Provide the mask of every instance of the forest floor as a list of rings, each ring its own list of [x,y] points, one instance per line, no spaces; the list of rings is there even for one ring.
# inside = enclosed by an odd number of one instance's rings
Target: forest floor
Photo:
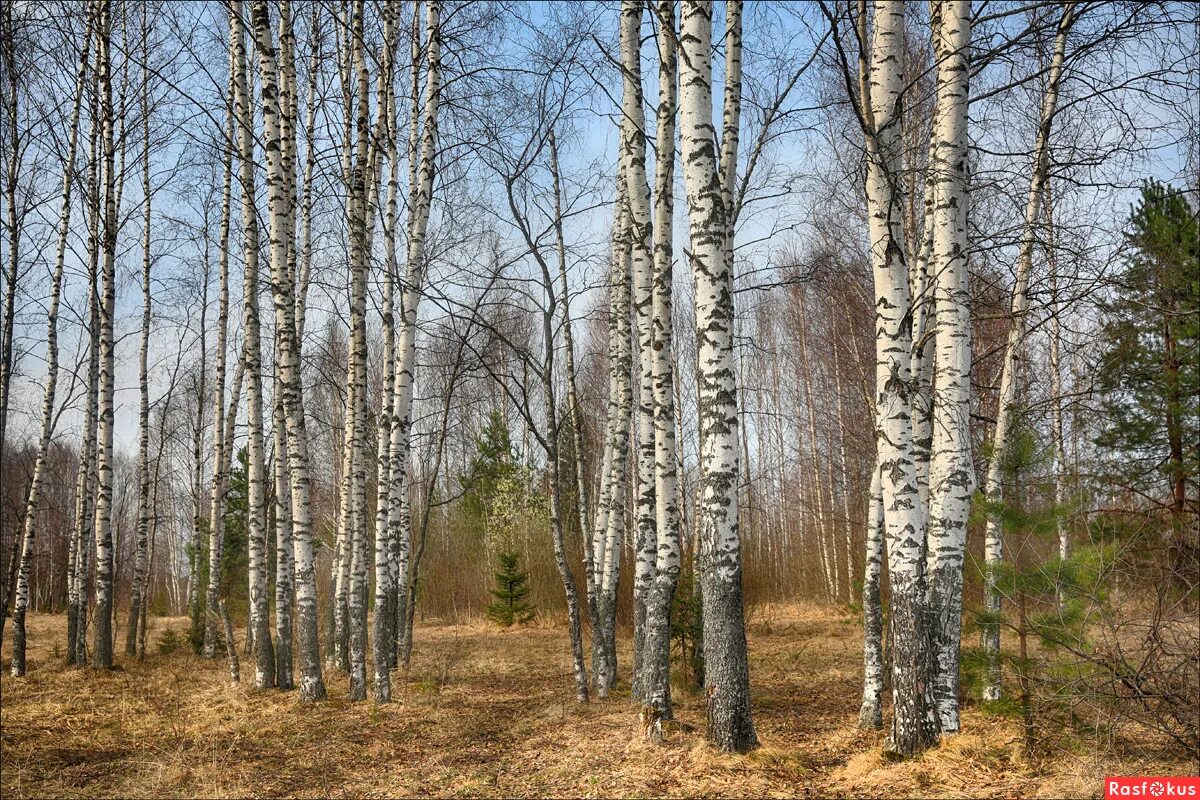
[[[1196,764],[1125,752],[1110,742],[1103,756],[1056,732],[1043,755],[1025,758],[1018,721],[964,710],[963,732],[920,758],[892,764],[881,757],[882,733],[855,728],[860,686],[861,634],[853,619],[832,609],[787,606],[756,613],[749,628],[754,715],[762,747],[747,756],[719,754],[705,743],[703,697],[677,690],[675,709],[680,726],[660,748],[638,738],[636,714],[623,683],[615,697],[583,706],[573,703],[569,651],[563,627],[546,623],[507,631],[487,625],[418,625],[413,662],[391,705],[348,704],[346,676],[326,674],[330,701],[301,706],[295,694],[229,686],[224,662],[204,661],[187,652],[148,655],[144,664],[121,656],[119,669],[102,674],[63,666],[64,616],[30,615],[30,672],[22,680],[9,677],[7,635],[0,690],[0,795],[6,798],[41,797],[457,796],[1042,797],[1101,797],[1103,776],[1194,773]],[[150,650],[167,627],[185,633],[186,619],[158,618],[151,621]],[[620,645],[623,675],[630,648],[627,638]],[[252,676],[254,666],[243,659],[243,676]]]

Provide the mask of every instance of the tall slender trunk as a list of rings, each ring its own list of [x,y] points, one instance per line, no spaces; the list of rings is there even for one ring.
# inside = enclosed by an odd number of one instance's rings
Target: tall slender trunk
[[[3,31],[3,54],[8,85],[5,100],[5,113],[8,119],[10,137],[7,145],[5,199],[9,242],[9,258],[5,273],[5,286],[2,328],[0,332],[0,467],[3,467],[7,441],[6,437],[14,354],[13,341],[15,322],[15,298],[19,274],[20,260],[21,216],[19,212],[17,189],[24,150],[21,140],[20,101],[21,79],[16,60],[18,8],[10,4],[0,12]],[[0,615],[0,636],[4,618]]]
[[[216,340],[213,409],[214,420],[213,437],[213,467],[210,496],[208,566],[209,572],[204,605],[206,612],[203,616],[203,656],[214,659],[221,621],[218,609],[220,590],[224,533],[225,493],[228,479],[226,465],[230,463],[231,453],[226,451],[227,432],[232,433],[235,420],[226,418],[224,397],[227,365],[227,342],[229,315],[229,253],[232,210],[232,161],[234,151],[237,147],[234,108],[235,55],[230,41],[230,76],[227,88],[227,120],[223,145],[223,186],[218,251],[219,290]],[[199,626],[200,614],[198,602],[193,614],[193,627]],[[239,392],[235,391],[230,400],[231,407],[236,408]]]
[[[398,544],[396,560],[396,615],[406,621],[411,612],[407,609],[409,558],[411,542],[411,521],[406,509],[407,473],[415,365],[415,343],[418,309],[426,273],[425,245],[434,186],[441,73],[441,3],[431,0],[426,8],[426,73],[423,108],[419,119],[415,106],[410,123],[409,153],[410,201],[406,275],[400,295],[390,450],[390,490],[388,498],[389,539]],[[418,81],[415,73],[419,63],[419,3],[414,8],[412,54],[414,71],[412,89],[415,104]]]
[[[902,168],[897,119],[904,79],[902,61],[904,26],[904,5],[896,0],[876,0],[869,72],[860,61],[867,153],[867,201],[876,315],[876,436],[891,594],[890,621],[895,643],[892,661],[892,679],[895,713],[887,747],[905,755],[919,753],[937,741],[939,723],[933,707],[932,687],[928,685],[929,665],[925,578],[925,512],[921,506],[914,452],[911,356],[911,299],[908,270],[904,262],[901,225],[902,199],[897,188]],[[860,39],[865,40],[865,2],[860,4]]]
[[[1065,3],[1058,26],[1040,113],[1040,122],[1033,152],[1033,160],[1023,228],[1017,258],[1017,271],[1011,302],[1011,317],[1002,364],[995,425],[984,493],[989,501],[997,504],[1003,497],[1003,464],[1008,447],[1010,427],[1016,406],[1017,376],[1025,332],[1029,301],[1029,284],[1041,213],[1041,207],[1049,165],[1049,139],[1055,113],[1065,57],[1066,39],[1075,18],[1075,6]],[[1002,694],[1000,661],[999,657],[1001,598],[995,573],[1003,559],[1002,521],[998,514],[988,516],[985,537],[985,607],[988,618],[982,628],[982,640],[987,666],[983,695],[984,700],[999,700]]]
[[[289,268],[290,237],[294,236],[286,175],[292,171],[292,164],[284,164],[279,99],[279,73],[266,0],[254,0],[251,12],[255,45],[259,55],[264,140],[266,144],[268,197],[271,225],[270,246],[271,282],[276,334],[276,368],[282,388],[288,446],[288,470],[291,492],[297,628],[297,645],[300,663],[300,698],[303,703],[320,700],[326,696],[320,663],[316,585],[314,564],[308,443],[299,359],[294,283],[295,276]]]
[[[1061,350],[1062,332],[1059,310],[1058,258],[1055,243],[1054,211],[1053,196],[1049,179],[1045,184],[1044,208],[1046,232],[1044,245],[1049,273],[1051,311],[1049,323],[1050,350],[1049,355],[1051,402],[1051,425],[1054,449],[1056,528],[1059,544],[1059,559],[1065,561],[1070,555],[1070,530],[1066,516],[1067,495],[1067,462],[1063,418],[1063,392]]]
[[[630,375],[632,366],[630,312],[632,244],[629,232],[629,206],[623,168],[619,166],[610,281],[609,365],[610,381],[608,445],[611,454],[608,459],[607,488],[600,505],[593,560],[600,573],[596,581],[598,633],[593,631],[593,678],[600,699],[607,698],[616,681],[616,611],[620,572],[620,551],[625,538],[627,520],[626,505],[630,415],[632,402]]]
[[[77,148],[80,112],[87,73],[93,18],[90,12],[87,19],[87,30],[81,50],[76,88],[71,117],[67,156],[63,171],[63,186],[50,299],[47,311],[47,374],[43,397],[40,434],[25,507],[18,570],[15,582],[13,612],[13,641],[11,672],[16,677],[24,676],[26,669],[26,637],[25,616],[29,601],[29,577],[41,497],[41,487],[56,417],[54,413],[59,366],[59,351],[57,335],[57,324],[63,279],[66,244],[70,229],[71,197]],[[78,547],[78,540],[73,537],[72,542]]]
[[[349,538],[351,572],[348,599],[350,687],[350,701],[366,700],[367,582],[366,445],[366,327],[367,225],[372,222],[367,195],[367,171],[370,163],[368,113],[369,109],[369,76],[363,53],[363,0],[352,2],[350,39],[351,65],[356,77],[355,128],[356,132],[355,159],[348,186],[348,212],[350,244],[350,332],[348,370],[349,402],[347,411],[351,416],[349,451],[349,501],[350,521]]]
[[[881,697],[884,681],[883,646],[883,623],[880,585],[884,552],[884,514],[880,475],[877,466],[873,471],[868,506],[864,574],[862,596],[864,612],[864,685],[858,725],[863,728],[882,728],[883,724]]]
[[[554,220],[559,281],[561,293],[562,323],[567,394],[567,407],[572,433],[577,519],[580,533],[585,543],[585,590],[589,622],[595,628],[596,623],[594,591],[592,585],[594,578],[590,547],[587,543],[590,518],[585,470],[583,417],[578,396],[566,256],[565,239],[563,228],[560,175],[556,137],[551,127],[548,137],[554,196]],[[577,691],[577,697],[582,703],[588,699],[588,682],[585,668],[582,690]],[[582,643],[579,656],[582,661]]]
[[[239,181],[241,190],[244,264],[243,309],[244,348],[247,418],[247,437],[248,571],[250,616],[249,629],[254,644],[256,689],[273,688],[275,684],[274,650],[270,630],[267,560],[266,491],[259,284],[260,280],[257,211],[255,206],[254,141],[242,5],[239,1],[232,8],[230,15],[230,34],[233,50],[234,78],[233,100],[239,158]],[[256,14],[255,25],[261,22]],[[278,148],[278,139],[271,143]]]
[[[642,672],[647,600],[654,578],[657,544],[655,494],[655,449],[652,316],[654,268],[652,211],[646,173],[646,135],[641,70],[641,25],[644,6],[642,0],[624,0],[621,7],[620,42],[623,82],[621,137],[622,172],[629,204],[629,233],[632,246],[632,298],[637,330],[638,376],[636,473],[634,607],[633,670],[630,693],[636,702],[644,698],[644,682]]]
[[[115,266],[118,220],[118,208],[115,165],[116,161],[111,63],[111,39],[112,31],[111,0],[101,0],[98,27],[98,45],[101,112],[101,135],[104,169],[104,208],[100,265],[102,284],[100,307],[100,349],[97,412],[97,467],[98,481],[95,505],[96,593],[93,666],[107,670],[113,663],[114,554],[112,516],[113,512],[114,360]]]
[[[673,0],[659,0],[656,11],[661,32],[659,39],[659,98],[657,119],[652,306],[652,361],[654,432],[655,525],[657,536],[653,577],[646,605],[646,631],[643,643],[643,722],[646,735],[654,740],[662,740],[661,720],[673,718],[670,685],[670,614],[678,580],[681,559],[679,498],[676,455],[672,312],[673,266],[672,262],[674,161],[677,100],[676,31]]]
[[[932,430],[926,564],[933,649],[934,689],[942,733],[951,735],[959,730],[959,671],[964,560],[968,522],[976,480],[971,453],[970,411],[972,346],[968,275],[967,113],[969,82],[970,3],[935,0],[931,7],[937,71],[936,157],[928,167],[936,173],[937,188],[933,219],[932,265],[936,283],[935,368],[933,382],[936,392]]]
[[[288,690],[295,688],[293,668],[293,631],[295,596],[295,574],[291,503],[287,467],[288,451],[285,408],[279,372],[275,368],[273,382],[272,429],[274,472],[276,581],[275,587],[276,615],[275,663],[277,688]],[[279,8],[281,153],[288,206],[287,221],[287,270],[290,275],[297,275],[297,244],[294,229],[297,206],[296,167],[296,120],[297,96],[294,62],[295,48],[290,3],[281,3]],[[305,304],[303,298],[304,288],[299,288],[295,304],[295,322],[299,349]],[[320,38],[315,26],[312,35]],[[303,271],[310,268],[306,260]]]
[[[691,234],[691,264],[696,296],[697,377],[700,442],[700,497],[696,521],[702,561],[704,647],[709,739],[722,750],[743,752],[758,746],[750,708],[748,663],[743,606],[741,548],[738,525],[739,435],[735,357],[733,347],[733,298],[732,231],[715,149],[716,138],[712,120],[712,74],[711,63],[712,3],[705,0],[684,2],[680,40],[680,130]],[[736,141],[729,141],[737,127],[727,123],[738,114],[739,96],[732,88],[726,88],[725,128],[721,166],[735,171]],[[740,2],[730,2],[727,15],[726,48],[740,49]],[[727,63],[734,63],[734,55],[727,55]]]
[[[377,103],[378,113],[376,128],[386,150],[388,165],[387,196],[384,214],[384,281],[381,311],[384,374],[382,379],[376,443],[377,465],[376,482],[377,490],[376,515],[374,526],[374,555],[376,579],[373,628],[374,698],[377,702],[391,702],[390,667],[394,666],[397,629],[395,585],[397,581],[395,560],[396,550],[389,537],[387,499],[390,471],[390,448],[395,375],[394,285],[396,272],[396,234],[398,174],[397,126],[393,82],[393,51],[397,44],[395,28],[395,5],[384,6],[384,49]]]
[[[94,542],[94,505],[98,484],[96,437],[97,432],[99,364],[99,298],[97,292],[100,241],[99,134],[98,105],[98,69],[93,66],[89,88],[91,99],[91,115],[87,195],[89,224],[88,239],[88,366],[83,426],[80,444],[80,455],[76,483],[76,503],[73,535],[76,559],[72,586],[75,600],[74,611],[69,616],[67,652],[70,663],[80,667],[87,666],[87,628],[90,587],[90,564]]]
[[[144,197],[142,287],[143,308],[139,357],[139,436],[137,469],[139,512],[125,649],[126,655],[136,655],[138,634],[146,592],[150,522],[150,493],[149,442],[150,412],[148,371],[147,366],[152,315],[151,284],[151,242],[152,200],[150,168],[149,82],[148,9],[142,6],[142,49],[143,69],[141,99],[143,138],[143,164],[142,187]]]

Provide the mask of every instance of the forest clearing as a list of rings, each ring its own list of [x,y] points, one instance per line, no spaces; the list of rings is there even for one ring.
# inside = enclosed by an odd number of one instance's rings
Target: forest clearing
[[[764,609],[749,625],[750,661],[756,683],[752,700],[762,746],[748,757],[718,753],[703,741],[704,705],[698,692],[676,694],[675,707],[681,730],[671,730],[662,749],[638,736],[626,685],[601,704],[576,705],[571,699],[569,653],[561,623],[503,631],[487,624],[417,625],[421,646],[391,705],[348,704],[345,680],[331,681],[326,705],[300,705],[292,694],[229,685],[224,666],[181,652],[124,663],[120,671],[96,677],[64,667],[49,643],[62,637],[62,617],[35,615],[28,621],[42,644],[30,657],[39,667],[27,682],[2,675],[4,769],[0,792],[5,797],[271,797],[522,796],[591,797],[634,796],[810,797],[1100,797],[1105,775],[1193,774],[1197,762],[1174,756],[1135,734],[1109,742],[1104,752],[1090,752],[1090,743],[1063,737],[1048,742],[1033,763],[1023,753],[1019,721],[965,709],[967,732],[911,762],[889,762],[880,753],[881,733],[856,728],[861,628],[851,616],[818,607]],[[186,631],[185,617],[154,619],[153,636],[170,627]]]

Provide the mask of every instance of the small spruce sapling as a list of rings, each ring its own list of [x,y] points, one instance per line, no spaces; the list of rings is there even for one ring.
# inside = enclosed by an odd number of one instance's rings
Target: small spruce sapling
[[[508,627],[514,624],[526,624],[535,617],[534,607],[528,601],[530,590],[528,573],[520,570],[517,551],[508,548],[499,554],[499,571],[494,574],[496,588],[490,590],[495,600],[486,608],[486,614],[489,619],[502,626]]]

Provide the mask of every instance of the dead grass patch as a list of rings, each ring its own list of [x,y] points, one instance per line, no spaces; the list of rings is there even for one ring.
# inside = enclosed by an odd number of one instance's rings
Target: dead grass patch
[[[303,707],[291,693],[228,686],[224,663],[204,661],[186,652],[149,655],[144,663],[121,658],[121,670],[106,673],[71,669],[62,664],[63,617],[30,615],[31,667],[26,679],[0,678],[0,791],[5,798],[33,797],[482,796],[946,797],[1095,796],[1107,770],[1185,772],[1186,766],[1164,761],[1134,762],[1097,754],[1089,760],[1066,755],[1033,765],[1023,759],[1016,723],[966,710],[963,733],[917,760],[890,764],[879,757],[881,733],[855,729],[859,690],[859,631],[835,611],[813,606],[774,607],[751,622],[750,639],[756,722],[763,747],[746,757],[717,753],[705,743],[703,697],[680,689],[675,692],[677,722],[660,748],[637,738],[637,715],[623,684],[611,699],[581,707],[573,703],[570,657],[563,629],[544,625],[504,632],[485,625],[420,625],[411,671],[397,678],[394,704],[348,703],[346,677],[326,674],[330,701]],[[161,619],[155,627],[186,627],[186,620]]]

